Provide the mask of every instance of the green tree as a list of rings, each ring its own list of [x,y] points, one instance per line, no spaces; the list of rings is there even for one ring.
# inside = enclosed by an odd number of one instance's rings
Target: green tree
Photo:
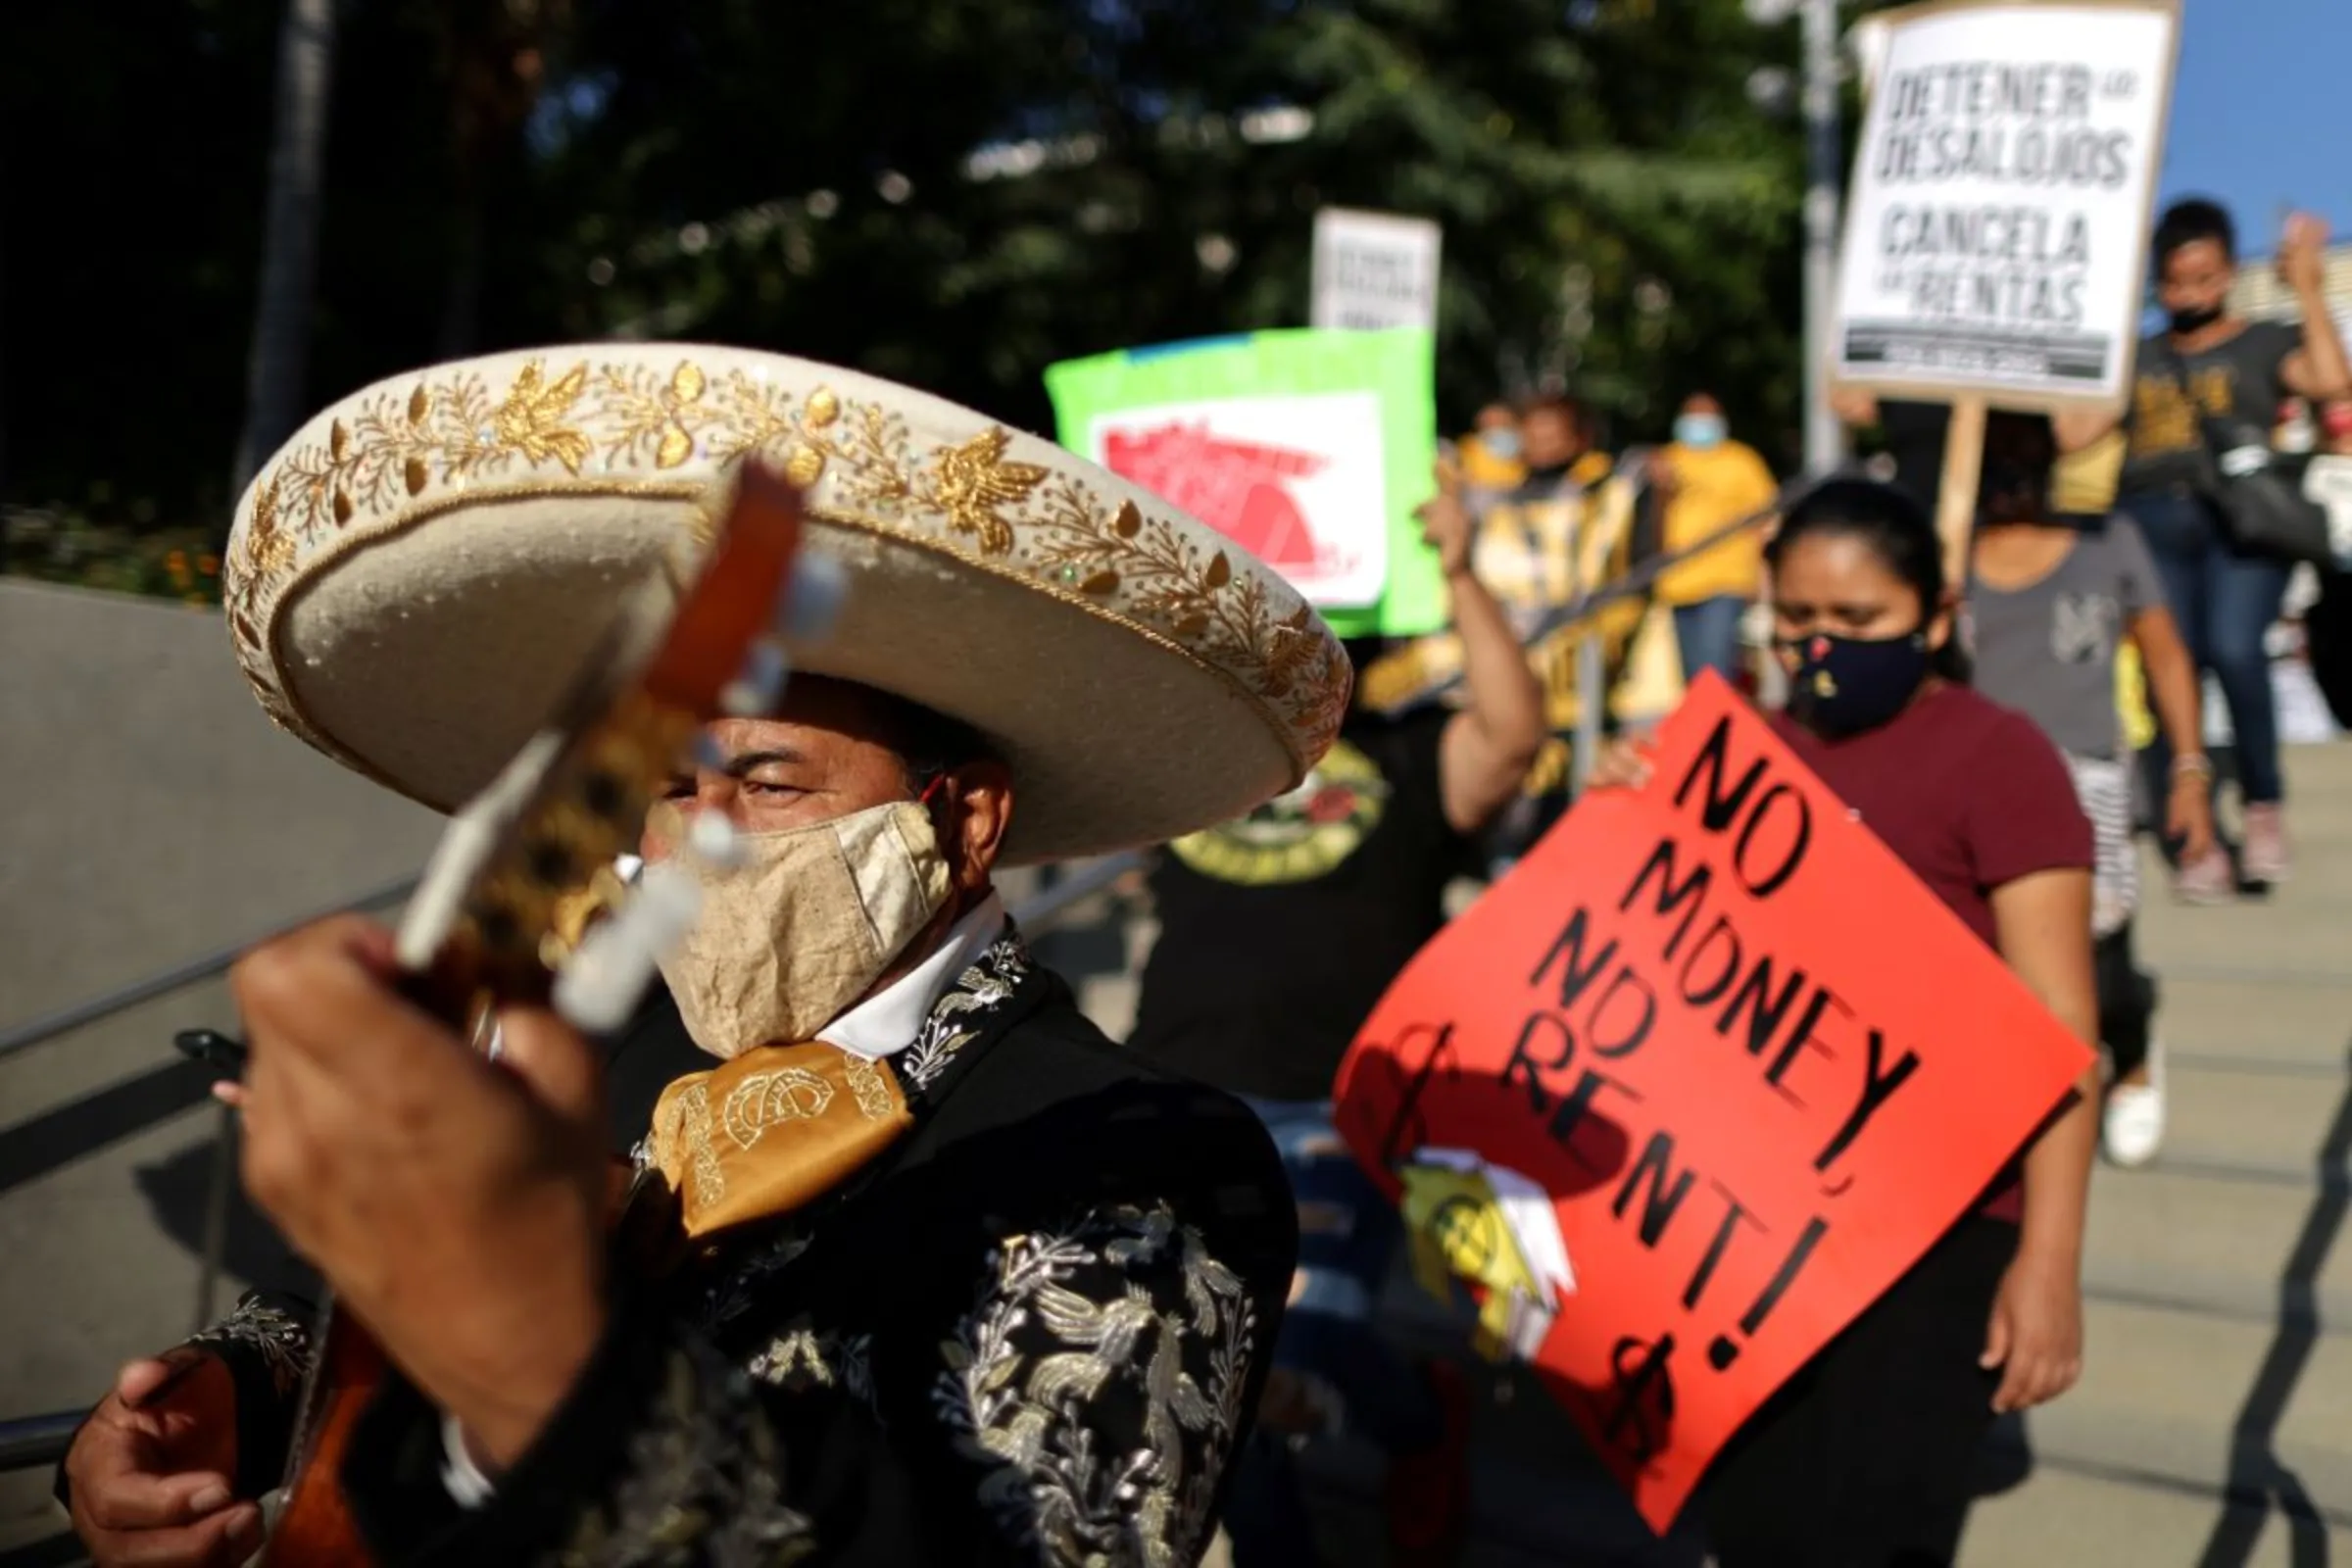
[[[276,446],[300,426],[307,366],[333,55],[335,0],[286,0],[278,49],[263,247],[243,427],[235,458],[233,483],[242,488]]]
[[[878,0],[852,9],[750,0],[372,0],[342,7],[307,363],[310,406],[445,353],[611,334],[728,340],[848,364],[928,386],[1033,428],[1050,422],[1039,372],[1072,354],[1303,321],[1313,210],[1336,204],[1425,214],[1446,225],[1441,379],[1447,417],[1459,418],[1515,378],[1557,375],[1612,412],[1621,439],[1656,433],[1683,389],[1710,384],[1764,446],[1795,422],[1797,129],[1748,103],[1748,72],[1793,57],[1791,29],[1756,30],[1733,0]],[[60,502],[111,522],[224,524],[261,252],[277,27],[287,0],[15,0],[0,9],[0,228],[9,246],[0,316],[8,502]]]
[[[911,376],[1033,425],[1048,417],[1036,374],[1052,359],[1124,345],[1302,321],[1312,211],[1329,203],[1421,213],[1446,225],[1442,373],[1448,410],[1463,415],[1513,375],[1564,377],[1642,427],[1700,367],[1743,414],[1787,421],[1794,388],[1786,366],[1793,324],[1773,297],[1794,283],[1795,137],[1747,104],[1745,74],[1772,39],[1741,21],[1738,0],[1703,0],[1663,21],[1638,6],[1562,8],[1545,0],[1201,0],[1180,9],[1079,2],[1009,7],[870,6],[845,30],[813,16],[789,51],[843,64],[809,84],[785,70],[758,92],[774,40],[734,5],[689,6],[689,25],[652,31],[632,6],[583,19],[561,92],[582,109],[549,165],[579,220],[550,291],[568,327],[733,336]],[[742,66],[681,107],[679,87],[714,53]],[[1582,278],[1589,298],[1576,322],[1564,319],[1563,289]],[[972,168],[968,155],[988,141],[1016,144]],[[889,59],[857,70],[880,39]]]

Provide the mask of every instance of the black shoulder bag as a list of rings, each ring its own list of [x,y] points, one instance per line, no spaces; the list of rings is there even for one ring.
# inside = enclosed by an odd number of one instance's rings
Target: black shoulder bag
[[[2270,431],[2232,411],[2218,415],[2197,410],[2203,444],[2197,457],[2198,488],[2222,514],[2235,543],[2245,552],[2331,566],[2333,558],[2328,514],[2324,509],[2304,496],[2301,486],[2303,460],[2274,450]],[[2159,336],[2183,398],[2191,397],[2188,370],[2169,337]]]

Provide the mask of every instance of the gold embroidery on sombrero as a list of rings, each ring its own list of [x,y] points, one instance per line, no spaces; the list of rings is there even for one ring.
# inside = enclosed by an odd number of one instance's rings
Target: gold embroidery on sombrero
[[[257,577],[274,576],[292,564],[298,552],[296,541],[280,524],[277,505],[278,479],[274,477],[257,493],[254,512],[245,540],[248,570]]]
[[[1319,637],[1312,610],[1301,604],[1292,615],[1277,618],[1261,579],[1247,576],[1237,581],[1222,550],[1205,561],[1165,520],[1147,520],[1132,503],[1123,503],[1105,518],[1101,501],[1077,481],[1059,478],[1047,486],[1041,508],[1031,519],[1031,549],[1043,568],[1066,584],[1100,597],[1127,587],[1129,604],[1138,612],[1167,624],[1181,637],[1258,670],[1268,696],[1287,699],[1304,674],[1310,686],[1333,675],[1338,657]],[[1345,686],[1340,703],[1332,707],[1333,726],[1344,708]]]
[[[1003,555],[1013,550],[1014,536],[1011,523],[1000,513],[1003,507],[1022,505],[1049,474],[1039,466],[1004,461],[1010,433],[995,425],[968,441],[937,452],[926,496],[956,531],[975,535],[984,555]]]
[[[550,382],[541,361],[523,364],[502,397],[494,400],[478,371],[465,371],[439,382],[418,382],[405,399],[389,390],[364,404],[350,418],[331,421],[326,438],[291,449],[274,465],[264,487],[276,509],[276,526],[304,542],[322,525],[346,526],[356,515],[380,514],[421,494],[428,486],[502,474],[518,463],[532,468],[557,466],[575,475],[594,449],[573,411],[587,385],[588,366],[583,362]],[[258,557],[249,557],[249,569],[265,565]]]
[[[497,440],[537,466],[552,459],[576,475],[590,452],[589,438],[565,421],[584,385],[588,367],[579,364],[554,384],[546,384],[538,362],[525,363],[493,419]],[[413,495],[422,487],[413,474],[406,480]]]
[[[500,478],[613,483],[630,470],[651,477],[686,466],[697,455],[723,467],[754,452],[782,462],[790,477],[813,488],[817,510],[891,526],[924,522],[984,560],[1003,560],[1063,590],[1152,626],[1195,655],[1224,663],[1274,705],[1311,750],[1335,735],[1348,699],[1344,666],[1303,603],[1282,612],[1261,575],[1236,571],[1224,551],[1192,543],[1168,520],[1149,518],[1131,502],[1107,500],[1083,482],[1008,457],[1012,434],[1001,425],[919,451],[901,414],[819,386],[803,394],[735,368],[716,375],[683,357],[666,371],[645,362],[578,363],[553,376],[542,359],[525,362],[496,397],[478,370],[466,369],[374,396],[329,425],[326,436],[287,450],[256,488],[226,603],[237,647],[275,722],[299,728],[270,669],[268,643],[274,610],[323,539],[362,525],[399,527],[432,489]]]
[[[618,427],[604,445],[607,464],[641,464],[649,458],[658,469],[676,468],[694,455],[697,431],[709,422],[709,414],[700,406],[708,389],[708,377],[698,365],[682,361],[665,380],[646,365],[603,368],[599,374],[603,410]]]

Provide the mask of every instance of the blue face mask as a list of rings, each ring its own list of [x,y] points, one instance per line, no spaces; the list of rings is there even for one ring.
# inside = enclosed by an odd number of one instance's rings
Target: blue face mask
[[[1789,714],[1818,734],[1831,737],[1845,736],[1876,728],[1891,720],[1914,697],[1930,672],[1931,658],[1924,631],[1892,638],[1863,639],[1820,633],[1781,641],[1778,651],[1790,681],[1788,703]]]
[[[1673,428],[1677,444],[1695,449],[1708,449],[1719,445],[1728,437],[1728,424],[1723,415],[1686,414],[1678,417]]]
[[[1521,453],[1521,444],[1518,432],[1510,429],[1493,429],[1481,431],[1478,438],[1481,445],[1488,454],[1498,461],[1509,462],[1517,460]]]

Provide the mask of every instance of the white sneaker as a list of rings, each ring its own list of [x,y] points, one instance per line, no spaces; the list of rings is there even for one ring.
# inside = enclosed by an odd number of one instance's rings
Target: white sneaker
[[[2145,1165],[2159,1152],[2165,1131],[2166,1111],[2162,1043],[2151,1040],[2148,1057],[2148,1081],[2144,1084],[2116,1083],[2110,1087],[2103,1111],[2102,1144],[2106,1157],[2118,1167],[2136,1168]]]

